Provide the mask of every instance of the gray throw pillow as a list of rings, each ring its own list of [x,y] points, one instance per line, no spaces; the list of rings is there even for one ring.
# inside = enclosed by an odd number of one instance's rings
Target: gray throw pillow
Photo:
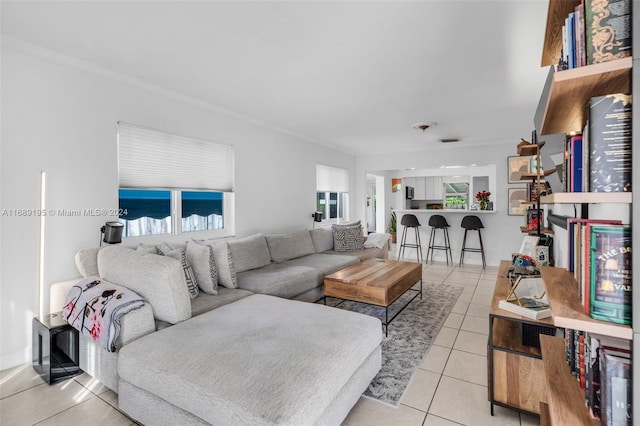
[[[325,227],[316,228],[311,230],[310,233],[314,246],[316,253],[321,253],[329,250],[333,250],[334,246],[333,232],[331,226],[323,226]]]
[[[364,249],[364,241],[367,239],[363,236],[362,227],[359,222],[357,224],[349,225],[332,225],[334,240],[334,250],[337,252],[346,252],[362,250]]]
[[[191,265],[199,288],[205,293],[214,295],[218,295],[218,280],[216,267],[212,247],[208,245],[201,244],[193,240],[187,241],[186,252],[187,259]]]
[[[229,248],[230,248],[236,273],[244,272],[248,270],[257,269],[271,264],[271,258],[265,237],[261,234],[256,234],[249,236],[240,238],[236,238],[228,241]]]
[[[306,228],[301,230],[284,234],[274,234],[265,236],[270,254],[271,260],[275,262],[281,262],[315,253],[314,245],[309,232]]]

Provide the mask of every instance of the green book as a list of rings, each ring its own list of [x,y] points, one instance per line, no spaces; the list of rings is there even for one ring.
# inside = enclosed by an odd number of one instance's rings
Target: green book
[[[591,225],[590,230],[590,308],[589,313],[592,318],[618,324],[631,325],[632,274],[631,263],[631,227],[627,225]]]

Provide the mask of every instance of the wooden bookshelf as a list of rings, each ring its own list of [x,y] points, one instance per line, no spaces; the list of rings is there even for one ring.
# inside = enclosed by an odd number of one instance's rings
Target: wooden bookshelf
[[[628,57],[607,62],[580,67],[556,72],[551,69],[547,84],[551,86],[544,110],[541,128],[541,135],[561,133],[582,132],[588,116],[588,109],[589,101],[592,97],[605,95],[613,93],[630,93],[632,58]]]
[[[632,201],[632,192],[616,192],[612,193],[598,192],[561,192],[547,195],[541,197],[541,204],[589,204],[606,203],[617,204],[615,203],[630,204]]]
[[[585,397],[575,377],[572,376],[565,358],[565,344],[563,338],[541,335],[540,340],[547,387],[547,403],[549,407],[548,415],[551,425],[600,425],[600,421],[593,419],[585,408],[584,403]]]
[[[632,93],[633,61],[631,57],[559,71],[555,71],[555,65],[559,62],[562,48],[562,29],[568,16],[582,0],[549,0],[544,43],[542,52],[541,65],[550,69],[536,115],[538,136],[582,132],[588,119],[590,98],[616,93]],[[585,405],[585,396],[566,362],[565,339],[540,335],[541,352],[544,368],[547,401],[540,401],[541,425],[599,425],[600,421],[592,419]],[[548,299],[551,306],[553,325],[626,340],[632,344],[633,328],[593,319],[585,312],[580,300],[580,289],[572,273],[560,268],[542,267],[541,272],[546,286]],[[632,213],[633,198],[631,193],[586,193],[556,193],[539,197],[540,204],[628,204]],[[582,209],[582,214],[588,215],[588,209]],[[633,235],[633,242],[637,243],[637,235]],[[635,395],[638,388],[637,384],[633,386]],[[634,25],[639,22],[633,17]]]
[[[537,155],[539,149],[543,147],[545,145],[545,141],[540,141],[536,144],[531,143],[527,144],[519,144],[517,148],[517,152],[519,156],[532,156]]]
[[[523,329],[524,325],[553,327],[551,318],[535,320],[498,308],[499,301],[505,299],[511,287],[510,279],[506,276],[511,262],[506,260],[501,262],[495,287],[489,316],[490,330],[488,350],[489,399],[493,408],[494,404],[508,407],[512,407],[532,413],[540,414],[540,402],[546,402],[547,389],[544,374],[544,365],[541,358],[542,354],[539,347],[525,344],[523,337]]]
[[[538,173],[534,172],[529,172],[521,173],[520,180],[523,181],[529,181],[536,180],[536,179],[548,176],[556,172],[558,170],[554,169],[548,169],[546,170],[540,170]]]
[[[537,229],[529,229],[528,230],[526,226],[521,226],[520,229],[521,233],[533,234],[537,234]],[[541,229],[540,232],[542,234],[549,235],[553,235],[554,231],[552,229],[544,228],[546,229]]]
[[[633,332],[631,327],[593,319],[585,313],[580,301],[578,290],[578,285],[572,274],[565,269],[561,268],[547,267],[540,267],[541,274],[544,281],[548,297],[552,312],[553,324],[558,327],[578,330],[615,337],[628,340],[632,340],[633,336]]]

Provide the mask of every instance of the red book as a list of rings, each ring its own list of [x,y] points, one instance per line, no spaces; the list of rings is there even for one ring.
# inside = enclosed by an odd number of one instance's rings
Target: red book
[[[587,314],[589,314],[589,300],[590,296],[589,275],[589,261],[590,254],[588,250],[590,244],[586,244],[588,239],[584,237],[586,229],[584,229],[587,224],[623,224],[620,220],[568,218],[567,221],[568,240],[567,259],[567,271],[573,271],[578,285],[580,297]]]

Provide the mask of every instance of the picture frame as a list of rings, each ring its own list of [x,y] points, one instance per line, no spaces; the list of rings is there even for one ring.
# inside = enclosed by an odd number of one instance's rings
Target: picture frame
[[[521,203],[521,201],[527,201],[527,189],[524,187],[520,188],[508,188],[508,215],[524,216],[527,209],[526,206]]]
[[[511,184],[518,183],[522,183],[521,177],[523,173],[527,173],[530,172],[531,156],[507,156],[508,164],[508,183]]]
[[[402,179],[400,178],[393,178],[391,179],[392,187],[392,192],[397,192],[401,190],[402,186]]]

